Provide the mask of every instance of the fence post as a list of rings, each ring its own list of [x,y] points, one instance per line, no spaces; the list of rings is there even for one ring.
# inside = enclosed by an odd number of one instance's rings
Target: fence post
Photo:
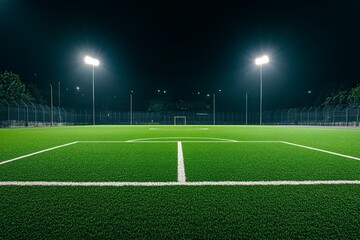
[[[308,125],[310,125],[310,112],[313,107],[310,107],[310,108],[307,115],[308,115]]]
[[[43,125],[45,122],[45,111],[43,107],[41,106],[43,105],[38,105],[42,108],[43,112],[42,110],[43,114]]]
[[[335,124],[335,112],[337,108],[339,105],[340,104],[336,105],[336,106],[333,111],[333,127]]]
[[[359,126],[359,122],[360,108],[360,104],[357,109],[357,121],[356,126]]]
[[[26,107],[26,126],[28,126],[28,120],[29,122],[28,115],[28,106],[25,102],[21,100],[21,101]]]
[[[315,109],[315,122],[318,126],[319,124],[317,122],[317,114],[318,110],[320,107],[320,106],[316,108]]]
[[[290,111],[293,109],[289,109],[287,113],[288,117],[288,125],[290,125]]]
[[[9,103],[5,100],[4,100],[8,107],[7,106],[8,112],[8,126],[10,126],[10,107]]]
[[[35,125],[37,125],[37,110],[35,105],[31,102],[30,101],[31,104],[34,108],[35,109],[34,116]]]
[[[64,120],[65,124],[67,120],[67,114],[65,109],[64,108],[63,106],[62,108],[64,112]]]
[[[13,101],[17,106],[18,112],[18,116],[17,120],[19,123],[20,119],[20,108],[16,101],[15,100]]]

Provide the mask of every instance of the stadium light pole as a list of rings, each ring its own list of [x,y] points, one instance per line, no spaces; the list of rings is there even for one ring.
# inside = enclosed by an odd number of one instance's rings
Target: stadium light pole
[[[133,104],[132,97],[133,91],[131,91],[130,94],[130,125],[134,124],[133,123]]]
[[[263,57],[259,57],[255,59],[255,64],[260,66],[260,125],[262,125],[262,80],[262,66],[263,64],[267,64],[269,61],[269,57],[266,55],[261,56]]]
[[[245,98],[246,102],[246,117],[245,115],[246,121],[246,125],[248,125],[248,92],[246,92],[246,97],[245,95],[246,100]]]
[[[214,92],[213,95],[213,125],[216,125],[216,96]],[[222,90],[220,89],[217,91],[221,92]],[[199,95],[199,92],[198,93]]]
[[[53,126],[53,93],[52,84],[50,84],[50,94],[51,102],[50,100],[51,110],[51,126]]]
[[[85,56],[84,61],[87,64],[92,65],[92,75],[93,79],[92,86],[93,104],[93,125],[95,125],[95,104],[94,87],[94,72],[95,66],[99,66],[100,63],[98,59],[93,58],[89,56]]]

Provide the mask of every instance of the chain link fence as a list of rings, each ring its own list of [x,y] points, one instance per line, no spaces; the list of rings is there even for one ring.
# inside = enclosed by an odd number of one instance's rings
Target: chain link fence
[[[212,112],[170,112],[166,113],[148,112],[142,112],[136,111],[131,113],[127,111],[118,112],[114,111],[97,110],[95,118],[96,124],[134,124],[136,125],[149,124],[173,125],[175,116],[186,117],[186,124],[210,125],[214,124],[221,125],[259,124],[259,113],[249,113],[247,117],[245,113],[235,112],[216,112],[215,117]],[[93,118],[92,111],[67,109],[62,107],[53,107],[21,101],[0,101],[0,127],[7,127],[34,126],[51,126],[74,125],[88,125],[93,123]],[[322,106],[315,107],[294,108],[263,112],[263,124],[270,125],[310,125],[333,126],[359,126],[360,116],[360,104],[352,105]]]
[[[264,124],[273,125],[309,125],[332,126],[359,126],[360,116],[360,104],[353,104],[351,105],[320,106],[307,107],[301,108],[295,108],[285,109],[273,111],[265,111],[263,114],[263,120]]]

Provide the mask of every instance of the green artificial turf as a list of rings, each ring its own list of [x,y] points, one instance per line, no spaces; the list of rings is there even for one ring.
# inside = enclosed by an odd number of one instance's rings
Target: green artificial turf
[[[297,186],[200,186],[120,187],[0,186],[0,239],[360,239],[360,185],[301,185]],[[153,138],[147,141],[176,141],[167,143],[79,143],[0,165],[0,181],[177,181],[177,140],[182,142],[187,181],[246,181],[269,180],[360,180],[360,161],[354,160],[280,143],[232,143],[228,142],[190,143],[188,137],[210,138],[241,140],[266,140],[291,142],[360,158],[360,129],[346,129],[305,127],[257,126],[78,126],[72,127],[0,129],[0,162],[48,148],[76,141],[125,141],[135,139]]]
[[[0,181],[99,181],[177,181],[177,147],[176,143],[161,143],[161,148],[155,144],[139,143],[78,143],[72,145],[36,155],[6,164],[1,166]]]
[[[183,143],[183,148],[185,163],[186,175],[188,181],[258,181],[265,180],[269,181],[274,180],[356,180],[360,179],[360,162],[342,157],[288,145],[283,143],[239,143]]]
[[[0,239],[189,239],[360,239],[360,202],[356,200],[360,194],[360,187],[351,185],[335,186],[231,186],[187,187],[27,187],[1,187]]]

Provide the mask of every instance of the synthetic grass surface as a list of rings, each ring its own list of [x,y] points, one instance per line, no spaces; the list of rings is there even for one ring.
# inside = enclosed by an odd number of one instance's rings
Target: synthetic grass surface
[[[360,185],[313,185],[309,186],[208,186],[126,187],[34,187],[0,186],[0,239],[185,239],[356,239],[360,239]],[[28,128],[22,129],[0,129],[0,162],[48,148],[75,141],[128,140],[134,139],[174,137],[166,140],[185,141],[182,137],[197,137],[242,140],[265,140],[286,141],[353,156],[360,158],[360,131],[349,129],[294,127],[218,126],[86,126],[81,127]],[[177,144],[173,143],[80,143],[5,164],[0,166],[0,180],[47,181],[177,181]],[[360,180],[359,161],[278,143],[257,144],[231,143],[192,143],[182,142],[187,181],[268,180]]]
[[[1,166],[0,181],[101,181],[177,181],[177,147],[176,143],[161,143],[161,147],[155,144],[139,143],[79,143],[65,147],[46,152],[6,164]]]
[[[183,187],[118,187],[1,187],[0,239],[140,239],[360,239],[360,201],[355,201],[360,194],[359,186],[268,186],[244,187],[239,186]]]
[[[146,126],[75,126],[71,127],[37,128],[5,129],[0,129],[0,161],[6,160],[12,158],[66,143],[83,140],[123,140],[147,138],[172,137],[204,137],[221,138],[239,140],[270,140],[287,141],[310,146],[353,156],[360,157],[360,131],[353,129],[320,128],[310,127],[282,127],[278,126],[272,127],[264,126],[260,127],[254,126],[160,126],[155,127],[161,130],[148,130],[152,127]],[[208,128],[208,130],[199,130],[204,128]]]
[[[342,157],[289,145],[281,143],[188,143],[184,142],[183,146],[186,174],[188,181],[259,181],[264,180],[268,181],[277,180],[356,180],[360,179],[360,162]]]

